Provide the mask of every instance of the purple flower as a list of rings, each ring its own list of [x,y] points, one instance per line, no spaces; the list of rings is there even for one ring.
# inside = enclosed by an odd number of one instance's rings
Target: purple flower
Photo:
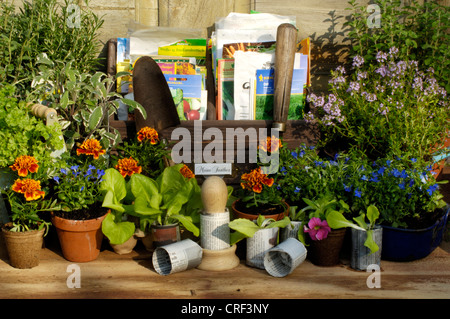
[[[387,60],[388,56],[388,54],[384,52],[380,51],[378,53],[377,51],[376,60],[380,63],[381,63]]]
[[[351,92],[351,94],[352,96],[354,91],[355,92],[359,91],[360,87],[360,86],[359,82],[355,82],[353,81],[349,83],[349,88],[348,86],[347,92]]]
[[[377,100],[377,97],[375,93],[368,93],[366,96],[366,100],[370,102],[373,102]]]
[[[362,56],[356,55],[353,59],[353,61],[352,66],[356,68],[360,68],[364,63],[364,58]]]
[[[395,58],[397,55],[399,51],[398,48],[394,47],[393,47],[389,49],[389,54],[391,58]]]

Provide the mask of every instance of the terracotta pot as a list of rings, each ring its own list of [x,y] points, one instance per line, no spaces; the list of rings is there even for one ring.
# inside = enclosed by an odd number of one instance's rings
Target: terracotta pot
[[[252,221],[257,219],[258,218],[258,214],[251,214],[240,211],[236,208],[236,205],[239,200],[237,200],[232,203],[232,207],[233,215],[234,219],[241,218],[243,218],[248,219]],[[280,220],[282,219],[289,214],[289,205],[285,202],[283,201],[286,207],[286,209],[284,212],[277,214],[268,215],[264,215],[266,219],[267,218],[272,218],[276,220]]]
[[[338,264],[340,260],[339,257],[346,231],[346,228],[341,229],[337,229],[329,232],[327,238],[320,240],[310,241],[310,245],[308,249],[308,257],[312,263],[318,266],[333,266]]]
[[[438,178],[442,171],[445,165],[446,159],[442,159],[432,165],[432,172],[433,172],[435,177]],[[433,150],[435,151],[445,149],[450,147],[450,138],[445,138],[443,143],[441,144],[443,145],[438,146]],[[448,131],[447,134],[449,133]]]
[[[176,224],[162,225],[151,225],[151,232],[153,239],[153,247],[155,248],[163,246],[179,241],[181,237],[180,234],[179,224],[177,222]]]
[[[94,260],[99,256],[103,235],[101,228],[102,222],[106,215],[106,214],[96,219],[82,220],[73,220],[61,218],[52,214],[52,224],[55,226],[64,258],[70,261],[77,262],[86,262]]]
[[[110,244],[114,251],[116,253],[120,255],[131,253],[137,244],[137,239],[133,234],[128,240],[121,244]]]
[[[3,236],[9,258],[10,265],[16,268],[23,269],[32,268],[38,266],[40,261],[40,254],[43,244],[43,239],[45,228],[41,230],[35,230],[23,232],[14,232],[7,230],[12,223],[7,223],[2,228]]]

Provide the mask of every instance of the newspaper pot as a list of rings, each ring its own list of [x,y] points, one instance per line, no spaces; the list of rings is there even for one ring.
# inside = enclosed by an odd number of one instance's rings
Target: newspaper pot
[[[373,230],[373,235],[375,243],[378,245],[379,249],[377,252],[371,253],[370,249],[363,245],[367,237],[367,232],[362,230],[352,228],[351,231],[352,248],[351,253],[351,268],[358,270],[366,270],[369,265],[375,264],[379,266],[381,261],[382,241],[382,234],[383,230],[380,226],[376,226]]]
[[[275,277],[284,277],[290,274],[296,268],[305,260],[307,255],[307,251],[304,245],[298,240],[294,238],[288,238],[275,247],[266,252],[264,259],[264,266],[267,272],[271,275]]]
[[[424,258],[430,254],[441,242],[443,237],[443,233],[446,227],[449,213],[450,211],[450,205],[446,206],[444,215],[435,222],[434,225],[421,229],[410,229],[398,228],[387,226],[381,226],[383,229],[383,248],[381,256],[382,260],[399,261],[411,261]]]
[[[2,232],[9,258],[10,265],[15,268],[26,269],[35,267],[39,265],[40,258],[40,254],[43,244],[43,240],[45,228],[38,230],[34,230],[22,232],[13,232],[8,229],[12,227],[12,223],[8,223],[2,226]]]
[[[341,229],[334,229],[329,232],[327,238],[320,240],[310,241],[310,245],[308,251],[308,257],[312,263],[318,266],[333,266],[338,264],[340,260],[339,258],[346,231],[346,227]]]
[[[152,256],[152,260],[153,266],[156,272],[161,275],[167,275],[193,268],[197,267],[202,262],[202,248],[195,242],[189,239],[176,242],[156,248]]]
[[[291,221],[291,223],[285,227],[280,230],[280,242],[282,242],[290,238],[298,239],[298,232],[302,224],[302,222],[300,221]]]
[[[283,203],[286,208],[284,212],[282,212],[274,214],[267,214],[263,211],[256,213],[251,213],[243,211],[243,209],[238,209],[240,200],[238,199],[232,203],[232,209],[234,217],[234,219],[243,218],[248,219],[252,221],[257,219],[260,214],[265,216],[263,217],[267,218],[271,218],[276,220],[280,220],[282,219],[289,214],[289,206],[284,200]]]
[[[164,246],[170,244],[180,241],[180,228],[178,223],[163,225],[151,225],[151,232],[153,240],[153,248]]]
[[[263,229],[258,230],[252,237],[246,239],[247,246],[246,249],[246,264],[255,268],[264,269],[264,258],[267,251],[274,247],[277,243],[278,234],[279,228],[276,227]]]
[[[51,220],[56,229],[64,258],[70,261],[77,262],[86,262],[94,260],[98,257],[103,239],[103,233],[101,229],[102,222],[107,214],[94,219],[80,220],[74,220],[62,218],[52,214]]]

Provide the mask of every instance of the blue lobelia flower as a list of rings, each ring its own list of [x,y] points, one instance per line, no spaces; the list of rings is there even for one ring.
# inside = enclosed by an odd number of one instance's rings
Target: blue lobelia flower
[[[438,188],[439,187],[438,184],[433,184],[435,185],[432,185],[426,190],[429,195],[431,196]]]
[[[355,196],[359,198],[361,198],[362,193],[359,189],[358,187],[356,190],[355,188],[354,195]]]

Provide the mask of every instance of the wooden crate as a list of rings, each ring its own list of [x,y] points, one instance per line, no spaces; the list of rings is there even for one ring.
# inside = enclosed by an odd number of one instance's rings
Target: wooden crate
[[[260,131],[265,129],[270,134],[273,121],[267,120],[215,120],[215,99],[216,95],[214,81],[212,81],[211,67],[211,57],[207,57],[208,79],[207,78],[208,101],[208,120],[201,121],[201,132],[195,128],[195,121],[181,121],[180,125],[176,127],[170,127],[163,130],[158,134],[171,142],[175,142],[172,137],[172,132],[177,128],[187,128],[191,137],[191,149],[194,150],[195,143],[201,143],[203,149],[215,139],[204,139],[205,131],[212,128],[217,128],[225,139],[227,132],[241,129],[245,132],[256,131],[258,140]],[[317,127],[302,120],[288,120],[286,124],[286,130],[281,136],[285,147],[294,148],[303,143],[307,145],[314,145],[318,142],[319,135]],[[123,121],[119,121],[115,119],[110,119],[110,125],[117,129],[124,140],[135,136],[136,132],[135,122],[133,120]],[[241,173],[247,172],[255,164],[248,161],[244,163],[238,163],[234,162],[232,166],[232,175],[223,177],[227,184],[235,184],[239,183]],[[117,39],[111,39],[108,43],[107,73],[111,74],[116,74],[116,51]],[[245,153],[245,158],[249,159],[249,147],[257,142],[252,138],[246,138],[245,144],[234,143],[234,155]],[[186,163],[194,171],[194,154],[192,154],[192,159],[190,163]],[[227,161],[224,153],[223,162]],[[226,145],[224,145],[222,150],[226,150]],[[199,178],[200,183],[203,178]]]

